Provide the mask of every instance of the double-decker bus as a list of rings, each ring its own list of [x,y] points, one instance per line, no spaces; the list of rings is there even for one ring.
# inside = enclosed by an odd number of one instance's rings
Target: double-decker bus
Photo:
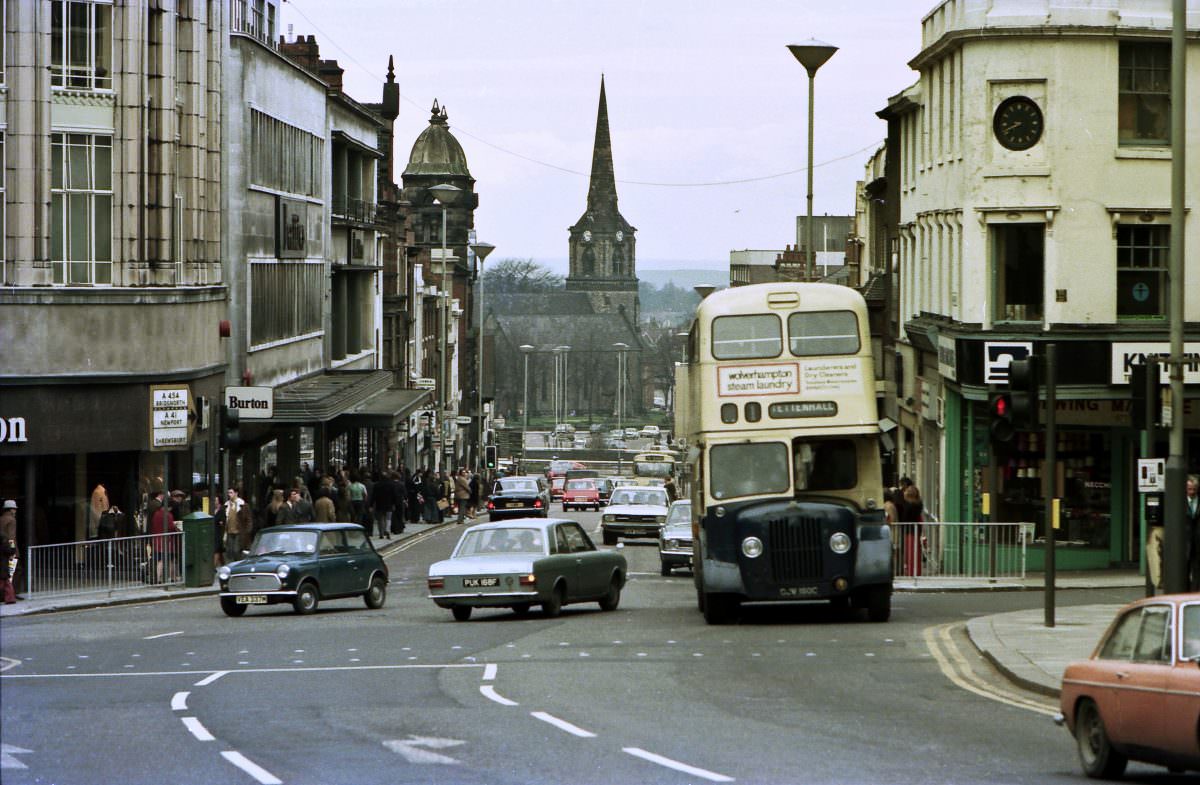
[[[699,606],[709,624],[734,620],[742,602],[827,600],[865,610],[872,621],[886,621],[890,615],[892,587],[891,536],[884,516],[874,376],[864,298],[851,288],[819,283],[780,283],[736,287],[713,293],[699,304],[690,332],[687,362],[677,368],[677,390],[687,389],[684,422],[694,530],[694,576]]]

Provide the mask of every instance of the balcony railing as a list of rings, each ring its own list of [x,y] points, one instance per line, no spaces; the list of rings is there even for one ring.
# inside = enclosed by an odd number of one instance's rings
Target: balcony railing
[[[274,30],[275,20],[266,15],[274,13],[267,4],[250,0],[230,0],[230,32],[245,34],[273,49],[278,49],[278,43],[275,39]]]
[[[378,207],[376,203],[341,195],[337,195],[332,198],[331,211],[333,217],[366,224],[371,224],[376,222]]]

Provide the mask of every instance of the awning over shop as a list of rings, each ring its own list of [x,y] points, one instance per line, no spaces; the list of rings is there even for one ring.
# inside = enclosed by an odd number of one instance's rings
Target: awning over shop
[[[432,391],[411,389],[389,388],[375,394],[351,410],[344,413],[336,419],[336,426],[351,428],[379,428],[383,429],[396,427],[415,410],[432,404]]]
[[[275,424],[307,424],[326,423],[362,405],[374,396],[388,389],[394,378],[390,371],[334,371],[322,373],[274,388],[274,412],[270,419],[253,420],[254,423]]]

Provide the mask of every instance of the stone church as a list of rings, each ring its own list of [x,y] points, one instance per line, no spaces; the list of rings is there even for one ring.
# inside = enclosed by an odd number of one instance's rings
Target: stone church
[[[569,271],[564,292],[486,296],[484,308],[487,315],[485,347],[489,343],[497,413],[508,416],[514,425],[520,423],[525,404],[524,378],[528,362],[528,407],[531,416],[544,417],[554,413],[556,397],[563,401],[559,408],[569,416],[606,421],[616,415],[619,354],[625,353],[626,390],[624,412],[628,415],[642,412],[642,345],[638,323],[640,309],[636,271],[636,229],[619,213],[605,86],[602,76],[587,202],[582,216],[569,229]]]

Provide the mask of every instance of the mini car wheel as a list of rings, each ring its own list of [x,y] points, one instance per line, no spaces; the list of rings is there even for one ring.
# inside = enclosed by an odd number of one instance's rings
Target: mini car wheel
[[[293,604],[295,612],[299,614],[306,615],[315,612],[319,604],[319,595],[315,585],[311,582],[305,582],[299,588]]]
[[[548,618],[554,618],[560,615],[562,607],[564,603],[565,591],[561,583],[552,590],[550,599],[542,603],[542,610],[544,615]]]
[[[522,617],[528,615],[531,609],[531,603],[521,603],[516,605],[512,606],[512,610],[515,615]]]
[[[386,600],[386,583],[382,577],[377,575],[372,578],[370,586],[363,596],[366,607],[373,609],[379,609],[383,607]]]
[[[1084,773],[1091,778],[1113,779],[1120,776],[1126,768],[1127,758],[1112,747],[1098,709],[1093,701],[1086,699],[1080,703],[1076,716],[1075,734],[1079,756]]]
[[[672,570],[671,566],[667,562],[663,561],[661,564],[661,576],[666,577],[671,576]]]
[[[469,606],[457,605],[452,607],[452,614],[455,620],[460,621],[468,621],[472,613],[472,608]]]
[[[238,604],[233,597],[221,597],[220,604],[222,610],[227,616],[234,617],[239,617],[245,614],[248,606],[243,604]]]
[[[603,545],[613,545],[617,544],[618,537],[615,533],[611,533],[604,529],[603,534]]]
[[[621,593],[621,583],[619,575],[614,575],[611,580],[608,592],[604,597],[599,600],[599,605],[602,611],[612,611],[616,610],[619,604]]]

